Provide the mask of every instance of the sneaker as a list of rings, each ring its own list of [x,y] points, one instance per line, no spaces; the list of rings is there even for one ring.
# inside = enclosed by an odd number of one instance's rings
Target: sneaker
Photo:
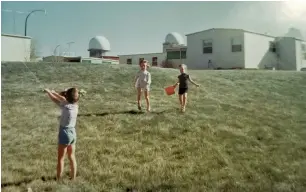
[[[141,106],[138,106],[138,110],[142,110]]]

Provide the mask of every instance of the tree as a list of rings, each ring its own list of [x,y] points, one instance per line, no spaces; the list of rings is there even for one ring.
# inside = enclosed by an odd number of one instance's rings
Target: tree
[[[34,60],[38,58],[38,57],[36,53],[36,41],[32,39],[31,41],[30,50],[30,60]]]

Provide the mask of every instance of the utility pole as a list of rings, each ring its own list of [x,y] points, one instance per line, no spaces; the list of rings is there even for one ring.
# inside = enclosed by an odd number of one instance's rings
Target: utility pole
[[[70,48],[71,44],[76,43],[74,42],[70,42],[66,43],[68,44],[68,53],[69,55],[67,56],[70,56]]]
[[[54,56],[56,56],[56,49],[61,45],[59,44],[55,47],[54,52]]]
[[[27,36],[27,22],[30,15],[35,12],[44,12],[46,16],[46,10],[44,9],[40,9],[38,10],[34,10],[29,13],[26,18],[25,23],[25,31],[24,36]]]
[[[19,14],[29,14],[29,12],[16,11],[7,9],[3,9],[0,11],[11,13],[13,13],[13,31],[15,35],[16,33],[16,13]]]

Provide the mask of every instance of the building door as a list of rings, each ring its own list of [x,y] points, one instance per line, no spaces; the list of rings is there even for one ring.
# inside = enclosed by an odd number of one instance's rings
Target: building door
[[[127,64],[132,64],[132,59],[127,59]]]
[[[152,66],[158,66],[158,58],[156,57],[152,57]]]

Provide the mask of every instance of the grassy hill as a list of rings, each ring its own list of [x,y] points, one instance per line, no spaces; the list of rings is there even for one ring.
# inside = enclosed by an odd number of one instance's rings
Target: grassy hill
[[[1,173],[2,191],[23,191],[29,187],[36,191],[126,191],[133,189],[140,191],[245,191],[251,192],[268,191],[306,191],[306,74],[301,72],[259,71],[188,71],[196,82],[201,84],[201,88],[191,87],[185,114],[180,113],[177,96],[166,96],[162,88],[175,83],[179,70],[151,68],[152,80],[151,100],[152,104],[152,113],[137,113],[136,96],[132,81],[138,68],[125,65],[47,64],[28,63],[26,67],[23,63],[1,64],[2,93],[2,123],[1,154],[2,158]],[[71,86],[76,86],[87,91],[86,95],[81,98],[77,129],[78,138],[76,155],[78,164],[78,175],[75,183],[70,183],[67,176],[64,183],[57,184],[54,180],[56,173],[58,121],[59,110],[42,91],[43,88],[61,90]],[[66,158],[65,173],[69,172],[69,164]],[[37,76],[37,80],[30,70]]]

